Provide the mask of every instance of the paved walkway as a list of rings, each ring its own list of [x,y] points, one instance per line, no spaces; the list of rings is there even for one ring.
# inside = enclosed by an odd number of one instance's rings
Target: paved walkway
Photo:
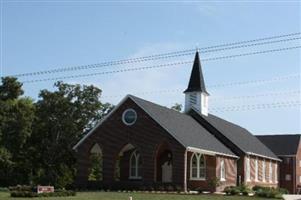
[[[283,198],[286,200],[301,200],[301,195],[283,195]]]

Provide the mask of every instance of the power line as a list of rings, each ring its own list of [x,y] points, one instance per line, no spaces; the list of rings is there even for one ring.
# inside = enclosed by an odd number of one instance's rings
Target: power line
[[[265,93],[252,95],[240,96],[235,96],[227,97],[229,96],[210,97],[210,101],[224,101],[246,99],[258,98],[265,97],[269,97],[287,95],[298,95],[300,94],[300,90],[296,90],[292,91],[277,92],[269,93]],[[159,94],[163,94],[178,93],[183,91],[183,89],[172,89],[168,90],[157,90],[146,92],[135,92],[132,94],[137,95],[144,95]],[[112,95],[108,96],[103,96],[101,97],[107,99],[114,98],[119,98],[124,96],[126,95]]]
[[[268,103],[258,104],[246,104],[238,106],[233,106],[217,107],[209,108],[209,111],[212,112],[230,112],[247,111],[272,109],[283,108],[288,108],[299,107],[300,109],[301,103],[300,101],[283,101],[281,102]],[[144,114],[139,114],[138,118],[148,118],[151,116]],[[114,121],[118,121],[122,119],[119,117],[114,117],[107,120]],[[158,112],[164,114],[164,111],[160,111]]]
[[[194,54],[195,49],[187,49],[189,50],[184,50],[160,54],[156,54],[148,56],[119,60],[115,61],[111,61],[94,64],[71,67],[58,68],[51,70],[46,70],[42,71],[25,73],[12,75],[10,75],[16,77],[33,76],[53,73],[57,73],[71,71],[99,68],[104,67],[117,65],[137,63],[144,62],[152,60],[166,59],[174,57],[178,57],[190,55]],[[275,43],[292,41],[301,39],[300,37],[291,38],[272,41],[263,42],[252,44],[247,43],[273,39],[287,37],[296,35],[300,35],[301,33],[294,33],[290,34],[270,37],[244,41],[219,45],[212,46],[201,48],[200,47],[201,53],[206,53],[215,52],[234,49],[241,48],[263,45],[271,44]],[[221,48],[219,47],[225,47],[227,46],[231,46],[233,47]],[[238,46],[232,46],[234,45],[240,45]]]
[[[49,81],[56,80],[60,80],[73,78],[90,77],[90,76],[105,75],[111,74],[128,72],[146,70],[152,69],[159,68],[174,66],[186,64],[190,64],[193,62],[191,61],[182,61],[180,62],[163,64],[144,67],[127,68],[118,70],[108,71],[95,73],[66,76],[49,78],[32,80],[24,81],[21,82],[26,83],[31,83]],[[294,46],[292,47],[280,48],[276,49],[272,49],[268,50],[251,52],[247,53],[237,54],[225,56],[215,57],[205,59],[201,60],[205,62],[208,61],[212,61],[217,60],[234,58],[239,57],[254,55],[269,53],[276,52],[291,50],[296,49],[301,47],[301,46]]]
[[[300,107],[301,105],[300,101],[282,101],[284,102],[279,102],[260,104],[249,104],[238,106],[233,106],[217,107],[209,109],[210,111],[219,112],[239,111],[253,110],[264,109],[283,108],[296,107]]]
[[[300,74],[288,74],[290,75],[281,76],[277,76],[270,79],[251,80],[247,81],[234,82],[222,83],[212,85],[208,85],[209,88],[214,88],[231,87],[240,86],[253,85],[266,83],[270,83],[274,82],[283,81],[291,79],[300,78]],[[184,91],[183,87],[182,89],[178,88],[179,89],[158,90],[151,91],[145,92],[136,92],[132,94],[137,95],[148,95],[156,93],[158,94],[171,93],[179,92],[183,92]],[[110,95],[106,96],[102,96],[102,98],[116,98],[126,96],[124,95]]]
[[[299,35],[301,34],[301,32],[295,32],[297,33],[292,33],[288,34],[280,35],[268,37],[260,38],[249,40],[242,41],[231,43],[227,43],[219,45],[212,46],[203,48],[201,50],[209,49],[212,48],[216,48],[228,46],[238,45],[248,43],[256,42],[260,41],[276,39],[285,37],[289,37]]]
[[[219,97],[212,97],[211,100],[216,101],[220,101],[220,100],[224,101],[233,100],[250,99],[254,98],[269,97],[279,96],[288,95],[300,95],[300,90],[297,90],[293,91],[277,92],[269,93],[265,93],[253,95],[239,96],[235,96],[229,97],[225,96]]]

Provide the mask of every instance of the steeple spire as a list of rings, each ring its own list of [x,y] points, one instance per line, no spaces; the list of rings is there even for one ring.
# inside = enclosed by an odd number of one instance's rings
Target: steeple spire
[[[184,91],[185,95],[185,112],[187,112],[192,108],[193,108],[201,112],[203,115],[207,116],[208,114],[208,104],[209,94],[206,89],[203,75],[202,70],[199,54],[198,50],[195,55],[194,61],[192,69],[188,86],[188,88]]]
[[[184,93],[191,92],[203,92],[207,94],[209,94],[206,90],[204,79],[202,71],[202,69],[199,54],[198,50],[195,55],[193,66],[191,73],[190,79],[189,82],[188,87],[184,92]]]

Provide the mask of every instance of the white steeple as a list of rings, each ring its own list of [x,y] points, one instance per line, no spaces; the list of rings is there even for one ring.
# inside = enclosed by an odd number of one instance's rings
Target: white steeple
[[[207,116],[208,114],[208,104],[209,94],[206,90],[205,84],[202,72],[201,64],[199,56],[199,52],[197,51],[195,55],[194,63],[193,66],[188,87],[184,92],[185,94],[185,112],[188,112],[192,107],[197,110],[201,112],[203,115]]]

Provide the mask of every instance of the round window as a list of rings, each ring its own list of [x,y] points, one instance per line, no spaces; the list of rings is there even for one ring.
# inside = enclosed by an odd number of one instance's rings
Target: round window
[[[123,122],[127,125],[132,125],[136,122],[137,118],[137,112],[136,114],[135,110],[131,109],[128,109],[124,111],[123,114],[122,118]]]

